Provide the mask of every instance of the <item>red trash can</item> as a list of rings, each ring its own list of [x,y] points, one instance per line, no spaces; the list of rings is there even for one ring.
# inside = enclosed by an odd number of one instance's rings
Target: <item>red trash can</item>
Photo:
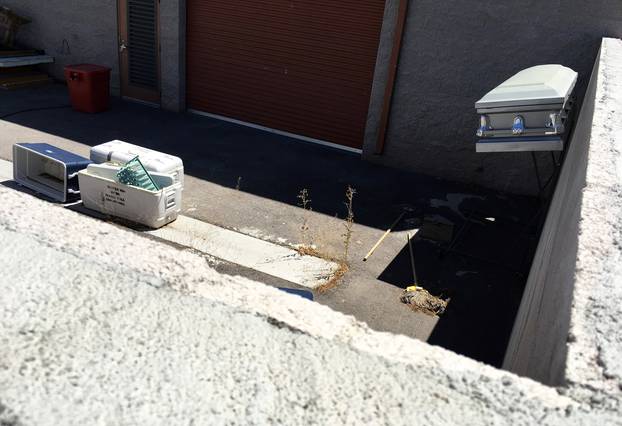
[[[110,68],[102,66],[90,64],[67,65],[64,69],[65,77],[68,85],[72,107],[76,110],[84,112],[93,113],[100,112],[108,109],[109,103],[109,96]]]

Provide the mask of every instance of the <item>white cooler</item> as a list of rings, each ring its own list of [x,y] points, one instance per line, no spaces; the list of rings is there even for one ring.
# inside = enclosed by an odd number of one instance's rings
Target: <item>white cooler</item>
[[[139,156],[141,162],[149,172],[165,173],[172,175],[175,181],[180,183],[183,189],[184,177],[184,169],[182,160],[178,157],[128,143],[119,140],[115,140],[92,147],[90,151],[90,159],[95,163],[116,162],[125,163],[133,159],[134,157]]]
[[[157,191],[152,191],[133,186],[123,184],[116,181],[115,176],[121,166],[108,164],[90,164],[86,169],[79,171],[78,176],[82,201],[86,208],[126,219],[153,228],[159,228],[175,220],[181,210],[182,196],[182,184],[169,174],[153,172],[149,174],[161,189]]]

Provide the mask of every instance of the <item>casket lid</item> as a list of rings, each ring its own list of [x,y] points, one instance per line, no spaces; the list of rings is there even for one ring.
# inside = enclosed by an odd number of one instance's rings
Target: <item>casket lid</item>
[[[564,104],[572,92],[576,83],[578,74],[571,69],[560,65],[549,64],[532,67],[519,72],[489,92],[475,104],[476,109],[485,108],[550,104]]]

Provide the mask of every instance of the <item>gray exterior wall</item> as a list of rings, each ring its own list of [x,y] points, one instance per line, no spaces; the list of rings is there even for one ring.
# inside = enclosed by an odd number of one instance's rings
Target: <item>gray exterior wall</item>
[[[475,154],[474,133],[479,121],[473,104],[489,90],[523,68],[544,63],[560,63],[576,70],[581,76],[579,91],[584,92],[602,36],[622,37],[622,0],[608,0],[526,1],[459,1],[411,0],[409,4],[384,155],[374,155],[395,19],[399,0],[388,0],[364,147],[364,158],[374,162],[458,181],[483,185],[511,192],[533,193],[538,189],[530,154],[519,153],[501,154]],[[543,175],[550,164],[549,156],[541,153],[539,160]]]
[[[116,0],[82,0],[78,2],[69,2],[65,0],[2,0],[1,4],[11,9],[20,15],[30,18],[33,22],[21,28],[17,38],[18,43],[30,47],[42,49],[55,58],[55,63],[47,67],[50,74],[57,79],[64,79],[63,70],[65,65],[88,62],[111,67],[111,89],[114,94],[119,94],[120,88],[117,43],[117,13]]]
[[[186,17],[185,0],[167,0],[160,3],[160,18],[161,70],[161,104],[164,109],[175,111],[185,111],[185,29]]]

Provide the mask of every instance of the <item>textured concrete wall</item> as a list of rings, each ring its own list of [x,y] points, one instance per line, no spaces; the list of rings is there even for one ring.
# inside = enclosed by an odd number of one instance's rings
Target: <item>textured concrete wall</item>
[[[9,183],[0,185],[0,304],[4,315],[0,315],[0,424],[49,425],[119,424],[176,425],[201,424],[264,424],[517,425],[586,425],[619,423],[620,408],[604,409],[591,401],[576,401],[551,388],[406,337],[371,331],[366,325],[323,306],[246,279],[217,273],[200,254],[168,245],[111,223],[100,221],[17,190]],[[0,160],[0,183],[11,177],[11,167]]]
[[[538,247],[506,356],[504,368],[552,385],[567,385],[573,395],[583,399],[588,395],[602,406],[614,407],[622,393],[622,333],[619,323],[622,313],[622,183],[622,123],[619,119],[622,114],[622,40],[604,39],[583,106]]]
[[[531,377],[546,383],[558,385],[562,383],[567,353],[566,346],[569,328],[571,304],[573,296],[581,206],[587,165],[587,154],[596,94],[596,74],[588,89],[581,113],[547,218],[534,259],[503,367],[519,374]]]
[[[111,79],[111,90],[117,95],[120,89],[117,44],[117,0],[84,0],[80,1],[54,0],[3,0],[0,4],[10,8],[20,15],[30,18],[33,22],[23,27],[18,34],[17,41],[22,45],[42,49],[55,58],[55,63],[47,68],[53,77],[64,80],[63,69],[64,65],[87,62],[104,65],[112,68]]]
[[[496,154],[476,154],[474,150],[474,133],[478,123],[473,103],[493,87],[523,68],[544,63],[559,63],[573,68],[581,74],[579,90],[584,91],[602,36],[622,37],[622,0],[527,2],[495,1],[451,1],[417,0],[410,1],[396,82],[385,152],[381,157],[373,154],[378,132],[377,121],[382,103],[375,98],[383,94],[389,55],[384,50],[389,48],[398,0],[387,0],[389,9],[385,21],[367,130],[364,151],[364,158],[380,163],[459,181],[475,183],[513,192],[533,193],[537,187],[530,155],[522,153]],[[541,168],[548,168],[550,161],[546,155],[540,155]]]

